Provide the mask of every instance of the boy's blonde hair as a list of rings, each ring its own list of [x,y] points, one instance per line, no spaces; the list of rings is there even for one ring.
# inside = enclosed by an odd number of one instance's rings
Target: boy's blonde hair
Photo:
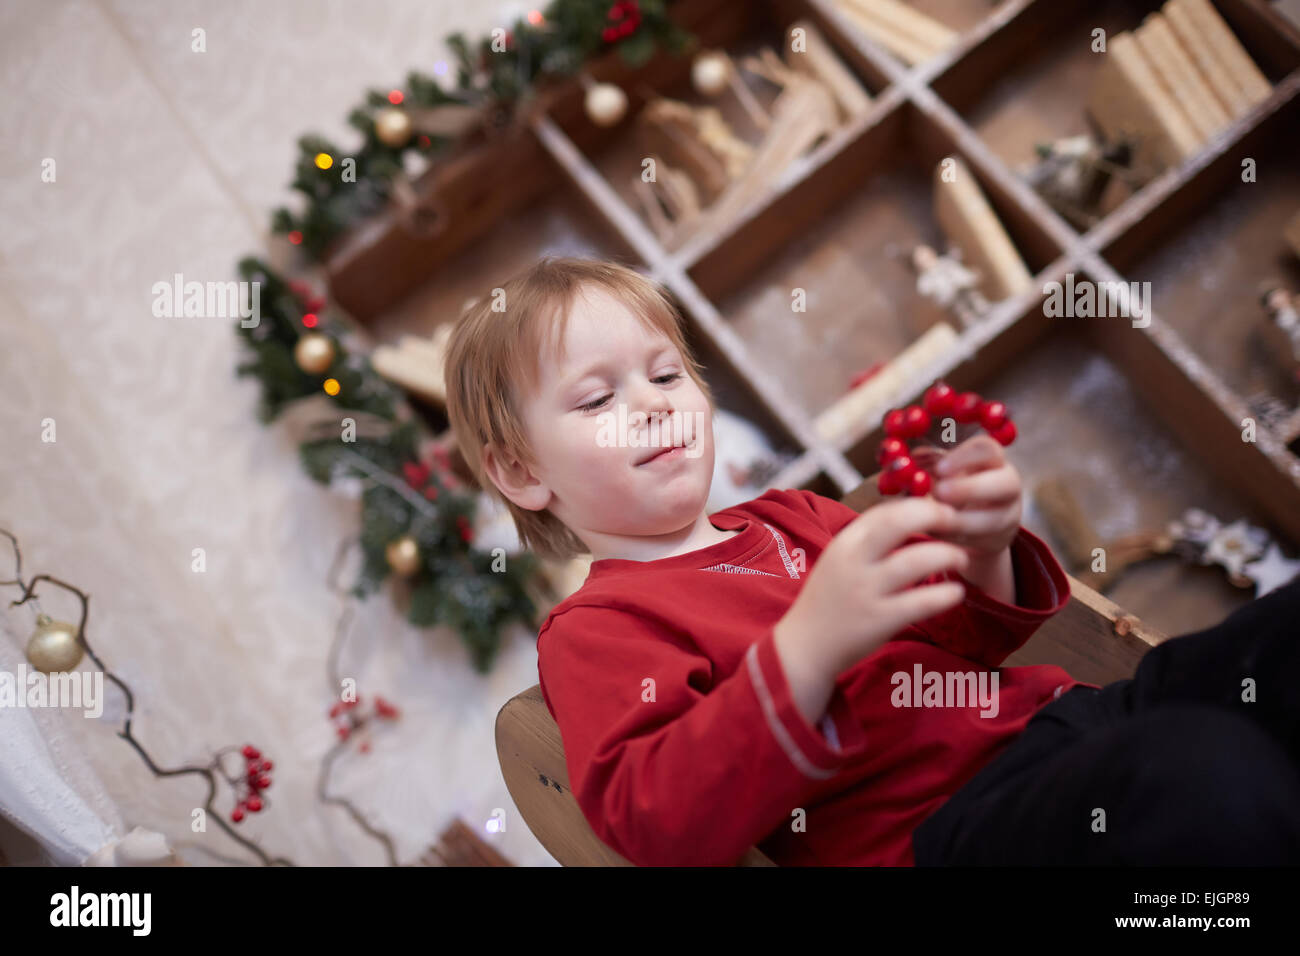
[[[664,333],[680,351],[688,375],[695,381],[713,409],[713,397],[685,340],[680,316],[672,300],[660,287],[632,269],[615,262],[565,257],[547,256],[474,303],[458,321],[449,338],[445,360],[446,404],[451,426],[463,457],[481,487],[508,508],[524,548],[548,559],[562,560],[588,553],[588,549],[572,531],[548,511],[524,510],[503,496],[484,471],[482,450],[486,444],[529,465],[537,464],[523,427],[522,404],[537,391],[543,359],[559,355],[571,307],[577,295],[586,288],[600,288],[622,301],[647,329]]]

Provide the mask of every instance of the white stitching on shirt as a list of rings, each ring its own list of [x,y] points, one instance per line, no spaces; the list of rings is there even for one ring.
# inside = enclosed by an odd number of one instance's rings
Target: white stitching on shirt
[[[702,570],[726,572],[727,573],[741,573],[762,575],[778,577],[776,575],[762,570],[749,568],[727,563],[722,563],[704,568]]]
[[[799,575],[794,566],[787,552],[785,545],[784,540],[776,529],[768,523],[764,522],[765,527],[769,529],[777,543],[781,557],[785,565],[787,572],[791,578],[798,579]]]
[[[780,720],[770,691],[763,677],[758,658],[757,643],[751,645],[746,654],[746,663],[763,712],[773,734],[788,757],[796,767],[807,776],[816,779],[829,779],[835,776],[838,771],[822,769],[813,765],[803,753]]]

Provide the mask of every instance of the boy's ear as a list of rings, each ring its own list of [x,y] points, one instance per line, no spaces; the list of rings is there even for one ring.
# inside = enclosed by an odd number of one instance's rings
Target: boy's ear
[[[546,507],[551,497],[550,489],[536,478],[528,467],[515,456],[508,453],[500,453],[489,443],[482,448],[482,463],[485,472],[503,496],[524,510],[539,511]]]

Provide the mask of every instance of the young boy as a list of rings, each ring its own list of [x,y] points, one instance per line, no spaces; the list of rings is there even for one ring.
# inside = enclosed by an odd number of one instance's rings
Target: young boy
[[[1256,724],[1227,711],[1244,675],[1266,681],[1268,664],[1296,674],[1294,643],[1260,637],[1255,671],[1230,670],[1224,706],[1170,712],[1185,722],[1139,727],[1134,748],[1105,733],[1136,709],[1130,680],[1098,689],[1053,666],[1001,667],[1001,663],[1070,600],[1069,580],[1046,544],[1021,526],[1020,475],[987,435],[964,442],[943,458],[932,496],[884,501],[862,514],[809,490],[781,489],[712,514],[704,512],[713,471],[712,396],[684,340],[673,304],[649,281],[617,263],[544,258],[463,316],[450,341],[446,363],[449,417],[465,457],[485,489],[503,496],[526,548],[555,559],[590,552],[594,561],[583,587],[554,608],[538,634],[538,671],[546,705],[560,727],[573,793],[598,837],[639,865],[732,865],[754,844],[781,865],[983,862],[1126,862],[1138,850],[1151,862],[1300,859],[1296,758]],[[1235,777],[1229,788],[1135,748],[1185,732],[1199,734],[1197,759]],[[1297,707],[1288,703],[1273,723],[1295,735]],[[1199,855],[1192,833],[1217,827],[1210,852]],[[1036,771],[1049,763],[1069,788]],[[1149,698],[1173,683],[1151,679]],[[1178,814],[1151,800],[1181,800]],[[1168,751],[1191,760],[1186,746],[1168,745]]]

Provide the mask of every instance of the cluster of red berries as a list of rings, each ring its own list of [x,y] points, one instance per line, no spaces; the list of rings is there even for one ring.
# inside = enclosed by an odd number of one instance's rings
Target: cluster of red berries
[[[319,313],[327,304],[324,298],[316,294],[309,284],[301,280],[295,279],[288,281],[288,285],[307,313]]]
[[[884,418],[885,438],[878,449],[877,460],[882,469],[876,483],[881,494],[888,495],[903,492],[913,496],[927,495],[932,487],[932,477],[913,460],[907,440],[924,436],[936,419],[949,418],[960,424],[979,424],[1002,446],[1010,445],[1015,439],[1017,432],[1006,405],[999,401],[987,401],[975,392],[957,392],[946,383],[938,382],[925,392],[921,404],[889,411]]]
[[[602,39],[607,43],[611,43],[628,35],[635,31],[641,20],[641,13],[636,0],[619,0],[610,9],[607,14],[607,19],[614,25],[605,27],[602,33]]]
[[[231,814],[231,821],[238,823],[244,819],[245,811],[253,813],[259,812],[265,807],[260,794],[271,786],[271,779],[268,774],[273,767],[272,761],[262,759],[261,751],[247,744],[241,752],[246,761],[245,780],[249,795],[239,801]]]
[[[346,720],[336,724],[336,732],[340,740],[347,741],[354,730],[363,723],[365,719],[353,717],[352,714],[361,703],[361,694],[353,700],[336,702],[330,709],[329,716],[332,720],[337,720],[342,715],[346,715]],[[374,716],[387,720],[396,720],[400,715],[400,710],[377,694],[375,698]],[[369,742],[365,741],[360,747],[363,752],[369,752]]]

